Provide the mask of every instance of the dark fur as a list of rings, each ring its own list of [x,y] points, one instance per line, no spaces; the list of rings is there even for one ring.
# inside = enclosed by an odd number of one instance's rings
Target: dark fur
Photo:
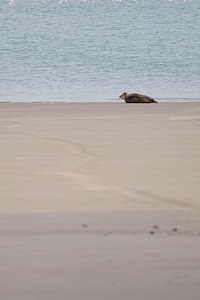
[[[124,93],[118,97],[122,99],[127,103],[156,103],[158,102],[154,99],[148,96],[140,94],[135,93],[131,94]]]

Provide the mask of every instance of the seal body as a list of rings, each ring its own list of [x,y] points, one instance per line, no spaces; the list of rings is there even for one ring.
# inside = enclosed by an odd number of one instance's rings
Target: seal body
[[[122,99],[127,103],[156,103],[158,102],[154,99],[146,95],[139,94],[135,93],[131,94],[124,93],[118,97]]]

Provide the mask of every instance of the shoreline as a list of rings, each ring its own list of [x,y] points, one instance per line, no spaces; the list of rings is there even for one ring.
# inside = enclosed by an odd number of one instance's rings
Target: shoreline
[[[116,98],[101,100],[80,100],[82,101],[76,100],[67,100],[67,99],[60,101],[53,100],[51,101],[46,100],[44,101],[40,100],[32,101],[27,101],[16,99],[18,100],[2,100],[0,101],[0,105],[3,104],[11,104],[9,103],[24,104],[28,103],[31,104],[38,104],[42,103],[51,104],[76,104],[76,103],[81,104],[81,103],[85,104],[90,103],[90,104],[95,103],[100,103],[104,104],[109,103],[115,104],[119,103],[123,103],[125,102],[117,97]],[[198,97],[155,97],[154,95],[154,97],[158,102],[158,104],[169,103],[200,103],[200,96]],[[137,104],[139,103],[134,103]]]
[[[34,101],[30,102],[26,101],[0,101],[0,105],[3,104],[89,104],[87,103],[91,104],[95,103],[100,104],[115,104],[124,103],[126,102],[115,100],[95,101],[91,101],[87,100],[89,101]],[[180,98],[157,98],[155,99],[159,102],[155,104],[163,104],[190,103],[200,103],[200,98],[184,98],[186,99]],[[130,103],[135,105],[142,104],[148,105],[149,104],[154,104],[152,103]],[[130,104],[128,103],[126,103],[126,104]]]

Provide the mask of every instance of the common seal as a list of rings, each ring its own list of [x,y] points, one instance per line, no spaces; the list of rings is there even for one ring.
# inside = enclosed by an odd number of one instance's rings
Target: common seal
[[[124,93],[118,97],[122,99],[127,103],[156,103],[158,102],[154,99],[148,96],[140,94],[135,93],[131,94]]]

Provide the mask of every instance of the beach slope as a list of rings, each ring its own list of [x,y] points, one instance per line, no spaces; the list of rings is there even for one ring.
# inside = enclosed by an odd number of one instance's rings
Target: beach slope
[[[165,299],[197,300],[200,292],[200,197],[200,156],[200,103],[160,103],[155,105],[115,103],[77,103],[73,104],[33,103],[0,103],[0,237],[0,295],[2,299],[44,299],[138,299],[142,300]]]

